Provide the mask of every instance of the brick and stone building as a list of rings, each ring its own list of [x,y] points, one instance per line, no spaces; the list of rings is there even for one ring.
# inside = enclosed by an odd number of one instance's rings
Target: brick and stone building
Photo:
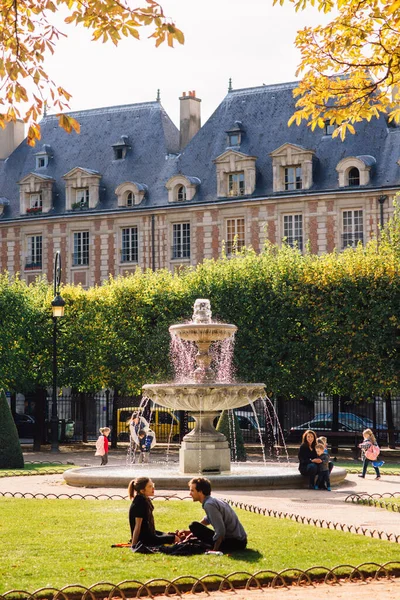
[[[181,96],[181,124],[179,132],[158,101],[70,113],[81,123],[81,134],[68,134],[59,127],[55,115],[42,118],[42,143],[31,149],[21,138],[21,124],[9,125],[0,137],[0,270],[19,274],[29,282],[43,273],[51,280],[55,250],[62,250],[64,279],[86,287],[99,283],[110,275],[130,273],[137,267],[174,269],[220,256],[224,244],[228,255],[234,247],[251,246],[259,252],[267,240],[280,244],[283,238],[302,249],[308,244],[313,253],[323,253],[368,241],[392,212],[394,195],[400,187],[400,128],[389,126],[384,117],[357,125],[356,135],[349,135],[344,142],[332,137],[332,126],[313,131],[305,125],[288,127],[287,122],[294,110],[293,90],[296,84],[290,83],[230,91],[202,128],[200,120],[200,102],[193,91]]]

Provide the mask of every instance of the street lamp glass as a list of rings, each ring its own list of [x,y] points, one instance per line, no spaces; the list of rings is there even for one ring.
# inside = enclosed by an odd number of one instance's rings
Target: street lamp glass
[[[65,302],[63,298],[59,295],[56,295],[52,302],[52,313],[54,318],[64,317],[64,312]]]

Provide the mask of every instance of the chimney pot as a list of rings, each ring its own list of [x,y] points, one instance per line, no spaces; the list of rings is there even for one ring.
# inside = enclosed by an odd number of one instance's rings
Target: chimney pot
[[[180,149],[182,150],[199,130],[201,126],[201,120],[200,107],[201,99],[196,98],[194,89],[185,93],[184,91],[180,100]]]

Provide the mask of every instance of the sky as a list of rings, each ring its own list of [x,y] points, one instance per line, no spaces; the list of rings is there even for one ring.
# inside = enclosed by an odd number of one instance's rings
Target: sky
[[[165,43],[156,49],[153,40],[148,39],[150,31],[143,28],[140,41],[124,38],[116,49],[112,43],[92,42],[90,30],[63,24],[59,14],[60,29],[68,34],[68,38],[59,40],[54,56],[46,62],[48,73],[73,96],[70,102],[71,111],[151,101],[155,100],[159,88],[162,104],[175,123],[179,126],[179,97],[184,91],[195,90],[196,96],[202,100],[202,124],[206,121],[226,95],[230,77],[234,89],[294,81],[296,69],[300,61],[300,54],[294,44],[297,29],[329,21],[328,17],[311,8],[297,14],[288,0],[282,6],[273,6],[271,0],[159,0],[165,12],[185,34],[185,45],[176,44],[172,50]]]

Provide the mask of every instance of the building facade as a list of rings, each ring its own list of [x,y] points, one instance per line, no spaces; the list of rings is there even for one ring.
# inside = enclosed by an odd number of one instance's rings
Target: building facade
[[[302,249],[308,244],[312,252],[319,254],[366,242],[374,236],[393,211],[393,199],[400,186],[400,128],[390,127],[384,118],[357,125],[356,135],[349,135],[344,142],[332,137],[333,126],[313,131],[305,125],[288,127],[287,123],[294,110],[293,90],[296,83],[230,91],[207,122],[200,127],[200,101],[192,91],[181,97],[180,131],[171,121],[159,101],[71,113],[81,124],[81,134],[68,134],[59,128],[56,116],[45,116],[42,121],[42,144],[34,148],[21,141],[21,124],[9,125],[0,143],[0,271],[16,272],[29,282],[44,273],[51,280],[55,250],[62,251],[64,280],[87,287],[99,283],[112,275],[132,273],[136,267],[176,269],[220,256],[223,246],[228,255],[235,247],[252,246],[258,253],[267,241],[280,244],[283,240]]]

